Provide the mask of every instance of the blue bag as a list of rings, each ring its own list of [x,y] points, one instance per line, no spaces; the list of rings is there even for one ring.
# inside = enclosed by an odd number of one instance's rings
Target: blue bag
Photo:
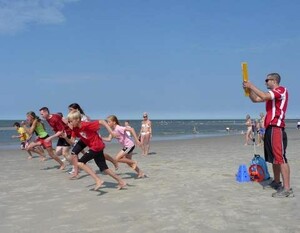
[[[261,166],[264,172],[264,180],[266,180],[270,179],[270,174],[269,174],[267,165],[264,159],[259,155],[255,154],[252,160],[251,161],[251,165],[256,165],[254,164]]]

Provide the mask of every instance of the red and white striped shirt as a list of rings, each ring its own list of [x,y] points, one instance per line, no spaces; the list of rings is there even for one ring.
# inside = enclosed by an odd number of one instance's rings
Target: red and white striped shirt
[[[285,126],[285,116],[287,108],[288,102],[288,92],[286,88],[281,86],[269,91],[270,95],[271,94],[272,99],[267,101],[266,104],[266,109],[265,128],[266,128],[271,125],[271,126],[275,126],[284,128]]]

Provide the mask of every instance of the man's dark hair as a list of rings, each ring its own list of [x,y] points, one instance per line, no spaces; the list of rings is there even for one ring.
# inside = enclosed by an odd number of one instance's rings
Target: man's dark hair
[[[47,107],[43,107],[38,110],[40,111],[47,111],[49,114],[49,109]]]
[[[271,73],[266,76],[270,76],[276,80],[278,84],[280,83],[281,79],[280,75],[277,73]]]

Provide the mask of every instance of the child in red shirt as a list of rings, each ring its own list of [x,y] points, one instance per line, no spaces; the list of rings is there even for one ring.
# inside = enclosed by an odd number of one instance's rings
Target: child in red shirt
[[[74,143],[74,139],[77,137],[81,139],[84,144],[90,148],[78,161],[78,167],[88,173],[95,180],[96,184],[94,190],[98,190],[102,185],[104,183],[86,163],[93,159],[99,168],[101,172],[106,173],[118,182],[118,189],[121,189],[126,186],[126,182],[123,180],[111,170],[107,166],[104,156],[104,152],[105,145],[102,140],[98,133],[101,125],[102,125],[107,129],[109,133],[113,134],[112,130],[107,123],[103,120],[94,121],[90,122],[81,122],[81,115],[79,111],[75,111],[68,114],[68,120],[72,127],[72,134],[71,139],[65,138],[69,142]]]

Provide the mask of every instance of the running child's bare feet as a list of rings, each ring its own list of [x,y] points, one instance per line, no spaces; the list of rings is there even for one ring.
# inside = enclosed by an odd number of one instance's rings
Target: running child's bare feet
[[[61,165],[62,166],[58,169],[62,170],[65,170],[66,165],[65,164]]]
[[[131,165],[129,166],[134,170],[135,170],[137,166],[137,162],[135,160],[134,163]]]
[[[46,161],[48,159],[45,157],[40,157],[40,161],[43,162],[41,161]]]
[[[118,190],[120,190],[124,188],[127,184],[125,181],[123,181],[119,183],[117,187]]]
[[[33,158],[32,156],[28,156],[27,160],[28,158],[29,160]]]
[[[119,168],[118,162],[115,160],[115,162],[113,162],[113,164],[115,168],[115,170],[118,170]]]
[[[144,173],[142,172],[138,174],[137,178],[139,179],[143,178],[147,178],[148,176]]]
[[[77,180],[78,178],[78,174],[73,174],[68,178],[71,180]]]
[[[100,180],[96,182],[96,185],[94,189],[96,191],[101,188],[101,187],[104,182],[105,181],[103,181],[99,179]]]

